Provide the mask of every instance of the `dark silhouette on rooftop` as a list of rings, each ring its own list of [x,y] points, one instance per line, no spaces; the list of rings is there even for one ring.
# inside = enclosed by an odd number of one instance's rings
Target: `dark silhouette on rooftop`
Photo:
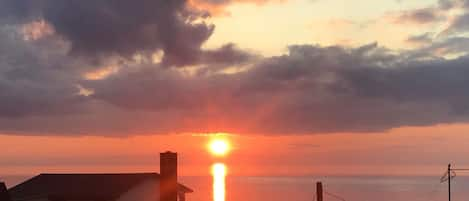
[[[5,183],[1,182],[0,183],[0,201],[10,201],[9,191],[8,193]]]
[[[84,201],[104,201],[151,200],[153,201],[162,200],[160,196],[165,193],[160,192],[158,186],[164,179],[163,175],[156,173],[125,173],[121,174],[40,174],[20,184],[9,189],[8,192],[12,201],[30,201],[34,200],[63,201],[77,200]],[[174,191],[172,196],[177,200],[178,196],[180,201],[185,200],[185,194],[193,192],[193,190],[181,184],[177,184],[177,177],[170,177],[174,182],[174,186],[170,186]],[[0,201],[4,201],[3,196],[3,192],[0,195]],[[175,163],[169,168],[177,168],[177,164]],[[177,170],[166,170],[173,174]],[[164,164],[164,156],[162,159]]]
[[[160,171],[161,175],[160,184],[159,189],[160,187],[160,201],[178,201],[177,176],[177,153],[168,152],[160,153]],[[180,194],[181,201],[185,201],[185,194]]]

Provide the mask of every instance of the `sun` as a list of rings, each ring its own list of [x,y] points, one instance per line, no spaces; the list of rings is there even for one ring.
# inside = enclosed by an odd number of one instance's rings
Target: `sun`
[[[210,142],[208,148],[213,155],[220,156],[226,155],[229,152],[230,148],[230,144],[228,140],[224,139],[215,139],[211,141]]]

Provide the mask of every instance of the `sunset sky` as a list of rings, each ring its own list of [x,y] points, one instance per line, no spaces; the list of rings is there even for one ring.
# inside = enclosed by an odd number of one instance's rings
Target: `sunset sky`
[[[440,175],[450,161],[457,167],[469,167],[469,62],[469,0],[170,0],[109,0],[93,1],[71,0],[0,0],[0,176],[10,174],[33,174],[43,172],[133,172],[158,171],[158,153],[169,149],[180,154],[180,175],[208,175],[213,161],[221,161],[227,164],[230,175]],[[207,143],[216,137],[231,141],[231,152],[225,156],[216,158],[207,151]]]

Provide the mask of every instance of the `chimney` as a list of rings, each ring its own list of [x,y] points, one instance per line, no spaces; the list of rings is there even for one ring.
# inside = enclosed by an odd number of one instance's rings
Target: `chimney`
[[[0,183],[0,201],[10,201],[10,197],[7,189],[5,183],[1,182]]]
[[[169,151],[164,153],[160,153],[160,200],[158,201],[177,201],[178,190],[177,175],[177,153],[169,152]]]

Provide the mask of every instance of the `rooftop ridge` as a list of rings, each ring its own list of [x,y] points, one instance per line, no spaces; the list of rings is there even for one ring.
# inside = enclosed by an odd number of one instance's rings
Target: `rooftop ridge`
[[[159,175],[159,173],[153,172],[126,172],[118,173],[120,172],[112,173],[105,173],[93,172],[91,173],[41,173],[38,175],[36,176],[45,175],[150,175],[152,174]]]

